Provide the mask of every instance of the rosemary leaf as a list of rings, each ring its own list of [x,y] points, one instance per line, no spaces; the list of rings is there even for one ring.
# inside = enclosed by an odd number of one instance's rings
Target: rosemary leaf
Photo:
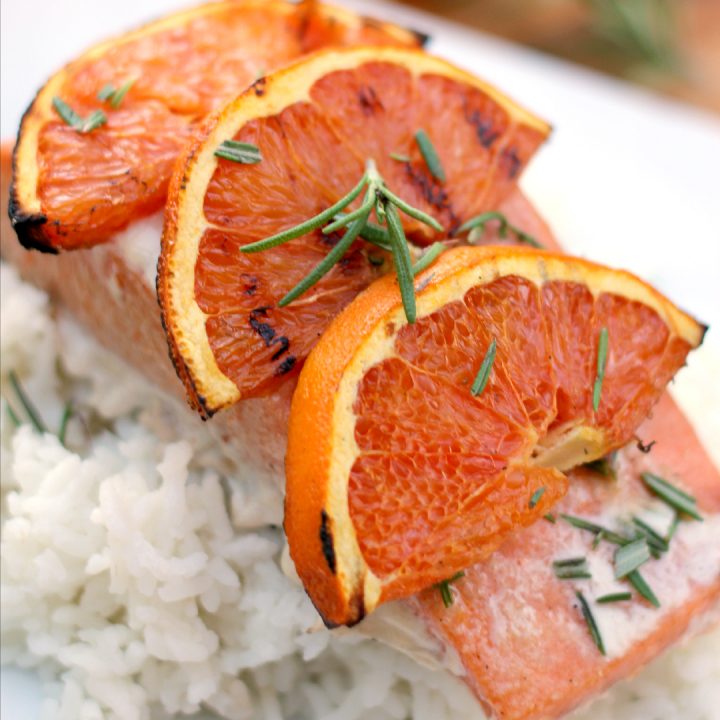
[[[446,248],[442,242],[436,242],[429,246],[421,256],[412,267],[413,276],[417,275],[435,262],[435,261]]]
[[[396,207],[390,202],[380,202],[384,207],[387,219],[388,228],[399,286],[406,317],[409,323],[414,324],[416,317],[416,305],[410,254],[402,225]]]
[[[408,155],[395,152],[391,152],[389,155],[390,158],[399,162],[410,162],[411,158]]]
[[[638,570],[630,572],[627,576],[627,579],[633,586],[639,594],[647,600],[658,609],[660,606],[660,602],[652,590]]]
[[[343,256],[357,237],[372,209],[371,205],[365,212],[365,215],[356,219],[346,231],[343,236],[320,263],[299,283],[292,289],[279,301],[278,306],[283,308],[305,292],[322,278]]]
[[[529,504],[529,509],[534,509],[546,491],[546,487],[541,487],[535,491],[530,499]]]
[[[553,567],[560,568],[569,567],[573,567],[585,565],[587,561],[583,555],[578,557],[566,558],[564,559],[553,561]]]
[[[497,349],[496,340],[493,338],[479,369],[475,379],[470,390],[471,394],[476,397],[480,395],[485,390],[495,358]]]
[[[383,186],[378,189],[381,194],[388,200],[407,215],[416,219],[421,222],[428,225],[437,231],[442,233],[443,229],[441,224],[431,216],[411,206],[392,192],[387,187]]]
[[[581,518],[561,513],[560,517],[570,524],[579,529],[588,531],[597,534],[602,533],[604,538],[609,542],[620,546],[627,545],[632,540],[596,524]]]
[[[107,117],[103,111],[99,110],[94,110],[86,119],[82,121],[78,129],[82,133],[88,133],[101,126],[107,123]]]
[[[597,373],[593,388],[593,408],[596,413],[600,405],[602,386],[606,369],[609,339],[607,327],[604,327],[600,330],[598,343],[597,366]]]
[[[97,96],[99,100],[103,101],[107,100],[114,94],[115,90],[112,84],[108,83],[102,87]]]
[[[312,218],[298,225],[259,241],[247,245],[240,248],[242,252],[250,253],[263,251],[279,245],[308,233],[323,225],[355,200],[362,190],[366,182],[366,178],[364,175],[360,182],[345,196],[333,205]]]
[[[602,637],[590,607],[582,592],[578,591],[577,590],[576,595],[580,604],[581,612],[586,623],[594,643],[595,643],[602,655],[606,655],[606,651]]]
[[[16,428],[20,427],[22,423],[19,417],[12,406],[6,398],[5,400],[6,408],[8,416],[15,427]]]
[[[529,234],[510,224],[505,215],[497,211],[488,211],[475,216],[464,223],[459,227],[456,234],[461,234],[465,232],[478,231],[481,236],[488,222],[493,221],[498,221],[499,225],[499,236],[504,239],[509,229],[518,240],[539,249],[544,247]]]
[[[119,108],[128,92],[135,83],[137,78],[132,78],[128,80],[109,97],[110,106],[115,109]]]
[[[632,594],[629,592],[618,592],[604,595],[596,598],[595,602],[601,604],[615,603],[616,602],[628,601],[632,599]]]
[[[232,140],[225,140],[214,152],[214,156],[242,164],[256,164],[262,161],[260,150],[256,145]]]
[[[665,552],[669,549],[669,545],[667,539],[663,537],[649,525],[639,518],[635,516],[631,520],[642,532],[651,548],[655,548],[661,552]]]
[[[56,95],[52,100],[53,107],[64,122],[75,129],[77,129],[83,124],[83,118],[76,112],[63,100]]]
[[[374,197],[368,197],[359,208],[349,213],[343,214],[338,218],[324,228],[323,227],[322,233],[327,235],[343,227],[348,225],[360,217],[364,216],[367,218],[372,210],[375,201]]]
[[[73,412],[73,408],[72,403],[67,403],[63,411],[60,424],[57,435],[59,440],[64,447],[66,444],[66,436],[68,424]]]
[[[445,608],[449,608],[453,603],[453,597],[450,585],[460,579],[466,574],[462,571],[454,574],[452,577],[438,583],[436,585],[441,595]]]
[[[551,513],[548,513],[543,516],[544,519],[552,524],[556,524],[557,521],[555,516]]]
[[[614,561],[615,568],[614,571],[616,579],[621,579],[637,569],[650,559],[651,555],[647,540],[643,537],[618,548],[615,554]]]
[[[667,504],[676,510],[689,516],[697,520],[702,521],[703,519],[697,509],[697,503],[696,499],[660,477],[651,473],[642,473],[642,478],[646,486]]]
[[[25,411],[32,424],[38,432],[43,433],[47,432],[47,427],[33,404],[24,390],[15,372],[12,369],[8,374],[8,378],[13,389],[18,399]]]
[[[432,142],[424,129],[419,129],[415,134],[415,139],[421,154],[431,174],[443,184],[446,180],[446,176],[438,154]]]
[[[578,567],[556,568],[554,570],[555,575],[558,579],[563,580],[590,579],[593,577],[585,565],[584,567]]]

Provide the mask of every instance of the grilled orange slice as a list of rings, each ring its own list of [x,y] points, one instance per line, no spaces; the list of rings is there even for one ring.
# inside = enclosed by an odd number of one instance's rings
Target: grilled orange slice
[[[209,3],[168,17],[93,48],[57,73],[40,91],[22,120],[15,158],[15,173],[11,216],[22,244],[51,252],[101,243],[133,220],[163,207],[174,161],[197,122],[255,80],[258,93],[262,88],[261,75],[306,53],[328,46],[383,44],[418,46],[420,39],[416,34],[314,2],[295,4],[278,0],[246,0]],[[54,105],[57,97],[76,117],[78,128],[63,119]],[[100,110],[106,121],[89,130],[95,123],[81,125]]]
[[[414,206],[436,218],[448,233],[477,212],[495,209],[513,189],[520,172],[548,132],[548,126],[475,77],[421,51],[389,46],[324,51],[269,76],[261,92],[251,88],[206,123],[177,165],[170,191],[158,278],[158,291],[169,341],[179,375],[185,379],[191,401],[208,415],[243,398],[270,392],[290,373],[297,370],[333,316],[391,264],[376,267],[365,243],[357,241],[341,261],[311,291],[285,308],[277,302],[324,257],[337,238],[316,230],[286,244],[258,254],[245,254],[242,247],[303,221],[330,207],[359,181],[368,159],[373,159],[389,188]],[[244,165],[217,157],[215,152],[228,139],[257,146],[263,161]],[[442,183],[431,174],[414,136],[423,128],[440,158],[446,178]],[[404,215],[403,223],[410,239],[422,244],[436,238],[426,227]]]
[[[387,275],[358,296],[331,324],[306,361],[292,404],[286,465],[287,485],[285,527],[293,560],[313,602],[328,625],[353,624],[382,602],[414,593],[487,557],[512,530],[538,520],[567,490],[566,469],[593,460],[626,443],[693,348],[702,342],[704,328],[635,276],[565,256],[515,247],[489,246],[451,249],[416,279],[418,322],[407,323],[395,277]]]

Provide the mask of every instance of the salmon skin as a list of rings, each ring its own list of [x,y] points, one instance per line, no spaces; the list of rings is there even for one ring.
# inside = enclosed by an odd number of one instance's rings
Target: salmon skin
[[[656,443],[648,455],[631,446],[618,454],[618,476],[615,482],[582,469],[572,472],[571,489],[556,511],[608,523],[653,502],[638,478],[647,469],[680,483],[697,497],[705,523],[682,522],[667,554],[642,569],[662,605],[658,610],[635,596],[632,601],[600,610],[592,604],[609,653],[604,657],[592,641],[575,592],[580,589],[590,602],[604,589],[590,581],[569,582],[555,578],[552,561],[580,552],[606,577],[612,549],[605,542],[592,550],[593,537],[561,520],[540,522],[515,534],[490,559],[471,568],[451,588],[453,602],[448,608],[434,587],[402,603],[419,618],[446,654],[460,658],[465,679],[490,717],[508,720],[557,718],[597,695],[618,680],[633,674],[673,642],[716,618],[720,609],[720,477],[689,424],[667,394],[637,434]],[[134,261],[126,234],[91,249],[54,256],[28,252],[19,245],[6,219],[11,145],[2,145],[2,218],[0,254],[15,265],[25,279],[41,287],[70,309],[104,346],[116,353],[168,394],[182,401],[183,389],[169,359],[151,274],[160,247],[146,248],[147,262]],[[210,421],[223,449],[249,474],[282,485],[288,411],[295,380],[290,377],[274,395],[244,401],[219,413]],[[546,225],[518,190],[501,208],[513,224],[522,228],[549,247],[558,247]],[[706,558],[704,563],[687,564],[692,557]],[[624,626],[625,636],[607,632]]]

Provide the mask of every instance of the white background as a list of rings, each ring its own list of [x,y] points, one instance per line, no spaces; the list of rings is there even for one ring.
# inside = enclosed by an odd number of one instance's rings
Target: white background
[[[656,285],[687,310],[714,327],[707,336],[706,346],[695,354],[677,382],[675,392],[696,423],[710,450],[717,454],[720,444],[720,119],[690,108],[663,100],[643,91],[427,16],[381,2],[357,0],[346,3],[379,16],[395,18],[435,36],[429,49],[462,65],[500,87],[554,124],[555,133],[528,171],[522,183],[569,251],[614,265],[629,268]],[[53,0],[1,0],[1,137],[14,135],[24,108],[49,74],[88,45],[182,6],[178,0]],[[34,720],[33,697],[38,698],[32,682],[4,671],[2,686],[2,718]],[[20,695],[30,704],[20,710]]]

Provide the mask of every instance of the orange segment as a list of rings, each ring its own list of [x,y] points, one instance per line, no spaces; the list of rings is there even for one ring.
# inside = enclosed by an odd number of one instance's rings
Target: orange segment
[[[333,205],[359,182],[368,159],[374,159],[388,187],[409,203],[437,218],[448,232],[482,210],[497,209],[514,188],[519,173],[548,132],[548,126],[475,77],[421,51],[388,47],[325,51],[269,76],[261,94],[250,88],[206,124],[179,161],[171,187],[158,279],[161,307],[179,373],[188,377],[188,396],[207,415],[242,398],[268,393],[300,365],[330,320],[362,289],[389,269],[389,260],[379,267],[370,262],[377,250],[358,240],[339,263],[305,295],[281,310],[276,303],[318,264],[340,237],[315,231],[259,254],[244,254],[243,246],[294,226]],[[213,152],[228,138],[258,146],[263,161],[251,165],[219,160]],[[447,178],[443,185],[430,174],[414,138],[417,130],[424,127],[440,156]],[[435,239],[433,230],[404,215],[402,221],[410,239],[421,245]],[[390,153],[406,154],[411,160],[399,163]]]
[[[414,593],[489,556],[513,529],[531,524],[567,491],[568,480],[562,471],[600,457],[629,441],[672,375],[683,365],[688,352],[702,341],[704,328],[635,276],[578,259],[517,247],[463,247],[448,251],[416,280],[418,321],[407,324],[394,276],[383,277],[358,296],[327,329],[303,368],[292,405],[286,466],[287,486],[285,527],[292,557],[310,595],[327,624],[354,624],[379,603]],[[609,353],[598,411],[594,411],[592,398],[597,364],[599,330],[609,329]],[[475,396],[470,390],[493,340],[497,349],[485,389]]]
[[[16,153],[13,222],[23,244],[52,252],[100,243],[135,219],[162,208],[174,162],[195,124],[265,73],[304,54],[328,46],[380,44],[418,45],[420,39],[413,33],[314,2],[295,4],[274,0],[247,0],[210,3],[169,17],[94,48],[56,74],[39,93],[23,119]],[[80,133],[63,122],[51,105],[57,95],[83,117],[101,108],[108,123],[88,133]],[[119,89],[128,81],[134,82],[117,109],[97,96],[106,84]],[[262,93],[264,80],[257,80],[254,91]]]

